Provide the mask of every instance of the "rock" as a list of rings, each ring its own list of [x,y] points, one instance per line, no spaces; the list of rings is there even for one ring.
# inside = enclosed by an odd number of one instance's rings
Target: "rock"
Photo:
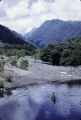
[[[4,94],[8,95],[8,96],[12,95],[12,90],[8,88],[5,88],[4,90]]]
[[[1,88],[0,91],[0,97],[4,97],[2,96],[7,95],[9,96],[12,95],[12,90],[8,88]]]

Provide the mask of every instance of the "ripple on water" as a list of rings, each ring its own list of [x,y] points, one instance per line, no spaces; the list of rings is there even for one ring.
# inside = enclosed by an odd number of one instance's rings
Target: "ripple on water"
[[[81,107],[80,103],[81,97],[81,87],[79,86],[69,87],[65,85],[44,85],[40,86],[33,88],[31,92],[30,92],[26,95],[25,96],[21,96],[16,99],[11,100],[3,105],[0,106],[0,120],[80,120],[81,118]],[[51,96],[54,91],[56,94],[56,103],[54,104],[51,100]],[[23,90],[20,92],[24,92]],[[18,90],[17,93],[18,95]]]

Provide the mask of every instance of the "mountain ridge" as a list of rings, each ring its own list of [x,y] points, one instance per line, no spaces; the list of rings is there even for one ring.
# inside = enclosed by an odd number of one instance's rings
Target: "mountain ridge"
[[[23,44],[28,42],[24,41],[24,39],[22,35],[12,30],[5,26],[0,24],[0,41],[5,42],[3,43],[16,44]]]
[[[75,38],[80,38],[81,36],[81,21],[65,21],[57,19],[51,19],[53,20],[48,20],[46,21],[38,28],[32,33],[28,36],[28,35],[26,36],[25,34],[25,38],[27,39],[32,43],[36,45],[36,46],[41,48],[42,47],[48,44],[60,42]]]

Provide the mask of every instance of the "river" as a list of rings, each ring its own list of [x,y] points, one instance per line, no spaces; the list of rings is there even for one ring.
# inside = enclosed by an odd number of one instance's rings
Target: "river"
[[[76,86],[58,85],[53,85],[49,84],[51,85],[41,85],[36,87],[32,87],[32,89],[28,92],[26,94],[26,92],[27,90],[22,88],[20,89],[14,90],[13,93],[14,95],[9,98],[11,99],[3,103],[0,103],[0,120],[81,120],[81,86]],[[55,92],[56,96],[56,101],[54,104],[53,101],[51,99],[52,93]],[[17,97],[14,96],[16,96],[20,94],[20,93],[24,93],[25,91],[25,94],[21,95]]]

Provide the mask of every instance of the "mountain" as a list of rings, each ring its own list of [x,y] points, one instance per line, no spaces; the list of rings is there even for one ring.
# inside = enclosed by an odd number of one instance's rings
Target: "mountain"
[[[33,28],[32,30],[24,35],[26,39],[26,36],[28,38],[34,33],[36,29],[37,28]],[[28,40],[29,40],[30,39],[28,39]]]
[[[81,21],[66,21],[55,19],[51,20],[49,20],[45,21],[42,25],[33,32],[30,32],[32,33],[28,35],[27,33],[25,36],[26,40],[27,39],[32,43],[36,45],[36,46],[41,48],[42,47],[48,44],[53,43],[61,42],[67,40],[75,38],[81,38]]]
[[[22,44],[26,43],[27,44],[26,40],[25,42],[24,39],[25,38],[21,37],[23,36],[18,33],[14,31],[13,31],[6,27],[2,25],[0,25],[0,42],[2,42],[12,44]]]

